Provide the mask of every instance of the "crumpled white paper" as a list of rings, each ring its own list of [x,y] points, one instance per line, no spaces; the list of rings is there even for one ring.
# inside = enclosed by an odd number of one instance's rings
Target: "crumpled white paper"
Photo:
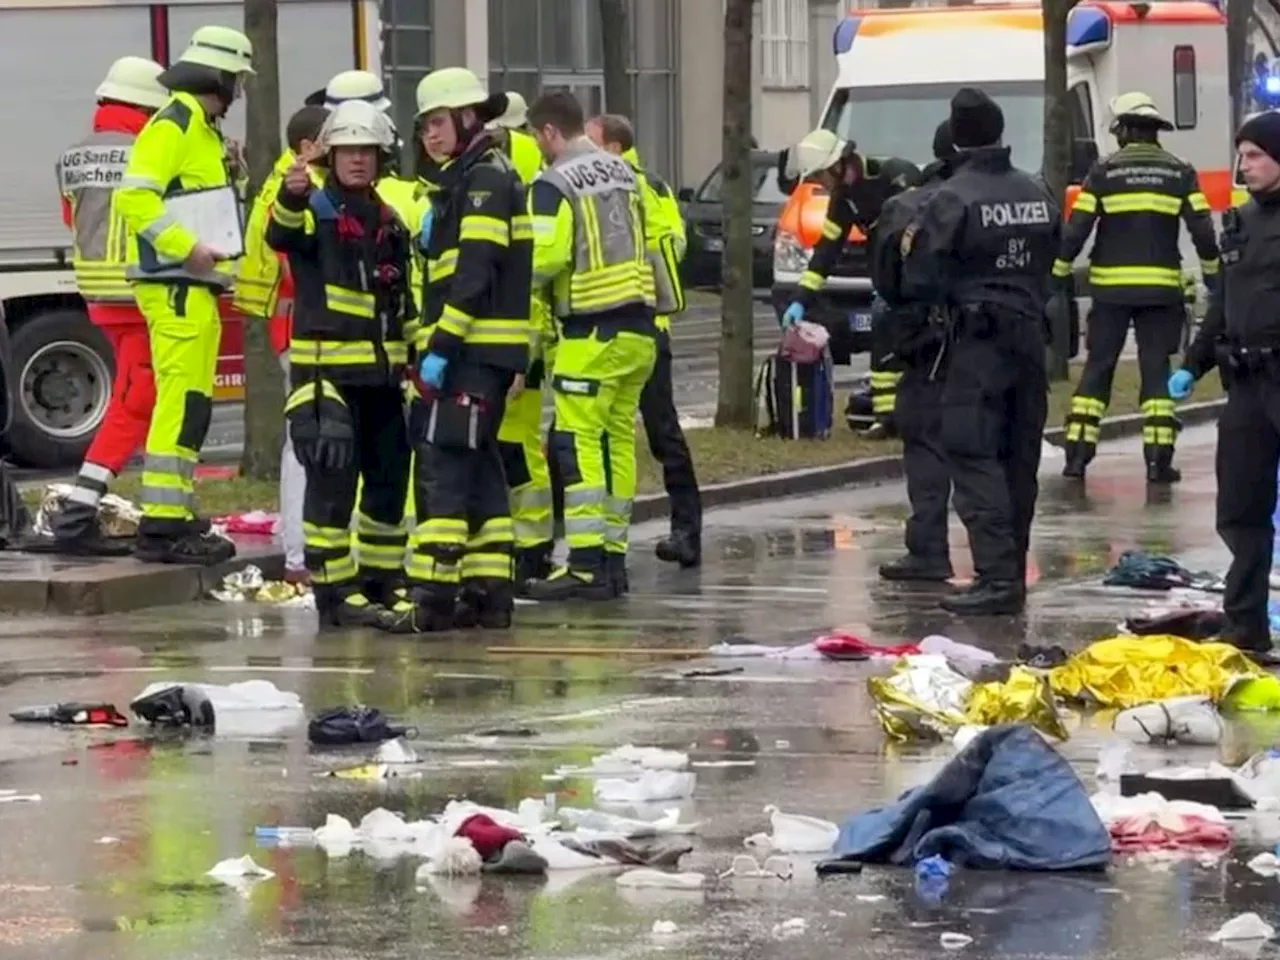
[[[1280,874],[1280,859],[1270,850],[1257,855],[1247,862],[1247,866],[1256,873],[1265,877],[1274,877]]]
[[[1262,940],[1268,940],[1275,936],[1275,929],[1254,912],[1248,912],[1239,915],[1225,922],[1220,929],[1208,938],[1210,942],[1220,942]]]
[[[637,779],[617,779],[609,778],[596,780],[594,786],[596,802],[604,804],[633,804],[686,799],[693,795],[696,785],[696,773],[666,770],[645,770]]]
[[[651,747],[637,747],[629,744],[593,758],[588,767],[563,766],[556,769],[556,776],[623,776],[640,773],[645,770],[660,770],[675,771],[687,769],[690,757],[684,752]]]
[[[207,871],[207,875],[234,889],[243,896],[247,897],[256,884],[275,876],[274,872],[257,864],[249,854],[238,858],[231,858],[220,861]]]
[[[416,753],[403,737],[382,742],[378,747],[372,759],[376,763],[399,764],[412,764],[420,762]]]
[[[563,821],[576,827],[578,834],[616,835],[626,839],[639,839],[667,834],[678,835],[695,833],[700,823],[680,823],[680,808],[667,809],[659,819],[652,821],[632,819],[597,810],[570,808],[559,808],[556,815]]]

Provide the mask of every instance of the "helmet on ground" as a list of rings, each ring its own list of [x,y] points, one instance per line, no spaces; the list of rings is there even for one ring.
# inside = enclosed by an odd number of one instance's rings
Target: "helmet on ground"
[[[521,129],[528,123],[528,107],[524,97],[520,94],[515,92],[506,92],[506,110],[494,120],[494,125],[509,129]]]
[[[386,115],[371,103],[363,100],[350,100],[340,104],[332,110],[321,130],[318,140],[325,150],[342,146],[375,146],[384,151],[393,150],[395,141],[395,130]]]
[[[165,71],[162,65],[146,58],[126,56],[114,61],[95,93],[98,100],[109,100],[144,108],[161,109],[169,99],[170,93],[158,80],[159,75]]]
[[[457,67],[448,67],[431,72],[419,82],[416,91],[417,115],[421,116],[442,109],[454,110],[469,107],[479,107],[491,99],[479,79],[472,71]]]
[[[1117,96],[1110,101],[1109,107],[1113,117],[1112,130],[1125,121],[1130,120],[1144,121],[1163,130],[1173,130],[1175,126],[1161,115],[1153,99],[1147,94],[1140,92],[1131,92]]]
[[[830,130],[820,129],[809,132],[790,153],[790,164],[800,178],[805,178],[832,167],[842,158],[849,146],[849,141],[843,140]]]
[[[391,101],[386,97],[383,83],[378,76],[368,71],[360,70],[348,70],[335,75],[328,83],[324,91],[323,106],[331,110],[342,103],[352,101],[362,101],[370,103],[378,110],[385,111],[392,106]]]
[[[205,26],[196,30],[188,46],[176,62],[200,65],[234,75],[253,74],[252,62],[253,50],[250,40],[241,32],[228,27],[216,26]]]

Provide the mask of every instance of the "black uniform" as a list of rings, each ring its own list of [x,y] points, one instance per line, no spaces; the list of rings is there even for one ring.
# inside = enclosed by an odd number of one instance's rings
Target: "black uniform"
[[[952,101],[952,128],[959,154],[952,177],[936,191],[902,237],[903,293],[914,301],[947,304],[953,328],[943,395],[941,438],[951,471],[956,509],[968,531],[978,580],[968,592],[948,599],[943,606],[956,612],[1016,613],[1025,603],[1025,562],[1038,487],[1037,478],[1047,406],[1047,374],[1045,364],[1045,310],[1049,297],[1050,272],[1061,234],[1059,207],[1032,177],[1012,167],[1009,148],[977,145],[998,143],[1003,130],[1003,115],[984,93],[965,88]]]
[[[1207,285],[1215,285],[1219,271],[1218,250],[1208,202],[1201,191],[1195,169],[1150,140],[1129,143],[1096,165],[1087,177],[1064,231],[1061,252],[1053,267],[1055,278],[1069,278],[1072,263],[1098,224],[1089,273],[1093,305],[1088,323],[1087,360],[1066,421],[1067,459],[1064,475],[1081,477],[1095,452],[1100,422],[1109,402],[1114,371],[1132,320],[1136,332],[1141,376],[1140,400],[1144,421],[1144,452],[1150,481],[1169,482],[1179,478],[1171,463],[1178,423],[1167,389],[1170,355],[1177,351],[1186,315],[1178,241],[1181,222],[1185,222],[1199,256]]]
[[[324,186],[302,197],[282,190],[273,208],[265,239],[273,249],[286,254],[296,287],[290,350],[291,391],[285,411],[292,442],[307,477],[303,511],[306,562],[313,581],[322,621],[334,624],[371,624],[402,582],[405,545],[404,514],[410,458],[400,389],[408,354],[403,325],[412,318],[413,304],[409,283],[410,239],[408,228],[374,191],[345,192],[331,176]],[[359,566],[352,554],[350,527],[359,480],[364,480],[356,522]]]

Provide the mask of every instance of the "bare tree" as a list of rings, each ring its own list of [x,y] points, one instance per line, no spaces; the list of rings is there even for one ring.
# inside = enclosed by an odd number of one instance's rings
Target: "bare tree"
[[[282,441],[284,390],[280,368],[269,341],[266,318],[245,316],[244,321],[244,370],[245,374],[244,445],[241,463],[241,475],[260,480],[278,479]],[[246,151],[250,175],[250,196],[255,196],[270,172],[281,150],[280,131],[281,126],[277,36],[278,22],[277,0],[244,0],[245,33],[253,44],[256,75],[250,78],[247,88]]]
[[[724,249],[722,263],[722,316],[716,425],[749,428],[754,425],[753,394],[753,345],[752,228],[754,183],[751,164],[753,0],[725,0],[723,115],[722,194],[724,201]]]
[[[1069,181],[1072,149],[1067,86],[1067,19],[1076,0],[1043,0],[1044,84],[1044,116],[1043,177],[1052,196],[1063,202]],[[1049,371],[1051,379],[1066,380],[1069,375],[1069,329],[1064,317],[1058,317],[1052,335],[1051,363]]]
[[[634,120],[634,107],[628,65],[629,41],[628,0],[597,0],[601,25],[605,108],[609,112],[626,116]]]

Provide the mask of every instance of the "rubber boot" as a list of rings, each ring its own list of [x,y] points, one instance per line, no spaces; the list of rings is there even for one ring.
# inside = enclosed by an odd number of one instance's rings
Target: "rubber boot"
[[[950,580],[954,573],[949,557],[924,557],[909,553],[897,559],[883,564],[879,568],[879,577],[889,581],[942,582]]]
[[[514,580],[516,593],[520,596],[527,596],[529,582],[548,579],[553,571],[552,555],[554,546],[551,542],[534,547],[520,548],[515,551],[515,567]]]
[[[26,542],[24,549],[29,552],[47,553],[65,557],[89,558],[94,557],[104,558],[129,556],[135,552],[135,537],[104,537],[95,521],[92,525],[75,534],[67,535],[56,534],[53,538],[35,537]]]
[[[661,560],[668,563],[677,563],[680,567],[688,569],[699,566],[701,561],[701,547],[700,536],[694,531],[673,531],[671,535],[659,541],[655,549],[656,556]]]
[[[613,583],[603,562],[592,566],[567,566],[559,568],[546,580],[534,581],[529,586],[529,597],[540,602],[559,602],[573,600],[584,600],[599,601],[613,599],[616,595]]]
[[[1173,453],[1173,448],[1166,446],[1158,446],[1150,445],[1143,448],[1146,462],[1146,476],[1148,484],[1171,484],[1179,482],[1182,478],[1181,472],[1172,465]]]
[[[381,630],[395,634],[413,634],[446,632],[456,628],[456,611],[455,594],[452,588],[446,592],[420,587],[403,592],[392,606],[381,611],[375,625]]]
[[[626,561],[626,554],[606,553],[605,558],[605,567],[607,576],[615,597],[626,596],[629,592],[629,578]]]
[[[355,590],[340,594],[332,594],[327,590],[321,588],[316,591],[317,608],[320,615],[320,625],[322,629],[356,628],[377,626],[378,616],[384,609],[381,605],[374,602],[361,591]]]
[[[369,600],[381,607],[390,608],[399,600],[407,597],[405,577],[401,571],[385,571],[362,567],[360,573],[362,591]]]
[[[482,588],[474,593],[477,604],[477,624],[481,629],[490,630],[510,629],[513,620],[515,592],[513,582],[494,579],[483,580]]]
[[[134,556],[143,562],[213,566],[229,561],[236,556],[236,548],[230,540],[210,532],[198,533],[193,530],[179,535],[141,535],[137,537]]]
[[[989,616],[1019,614],[1025,607],[1025,587],[1015,581],[992,581],[979,581],[967,589],[941,600],[940,605],[944,610],[958,615]]]
[[[1066,460],[1062,472],[1062,476],[1069,479],[1084,480],[1090,459],[1090,452],[1081,442],[1066,443],[1065,450]]]

